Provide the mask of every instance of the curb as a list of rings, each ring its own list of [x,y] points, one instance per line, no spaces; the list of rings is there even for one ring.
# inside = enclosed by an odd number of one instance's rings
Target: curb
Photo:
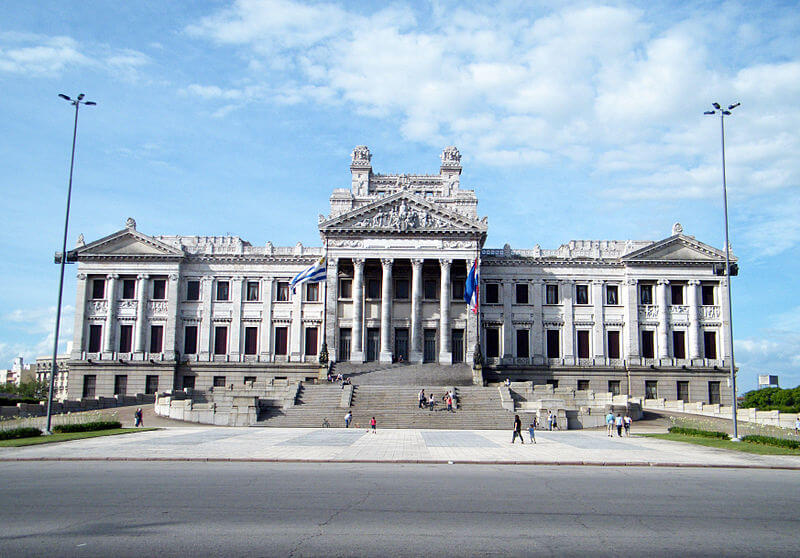
[[[518,465],[541,466],[592,467],[647,467],[680,468],[737,469],[755,469],[800,471],[800,466],[784,465],[752,465],[662,462],[630,461],[621,462],[603,461],[529,461],[507,460],[482,461],[472,460],[418,460],[406,459],[388,460],[366,459],[343,459],[339,460],[321,459],[240,458],[181,458],[159,457],[30,457],[8,458],[2,457],[0,462],[180,462],[203,463],[303,463],[316,464],[320,463],[339,464],[390,464],[473,465]]]

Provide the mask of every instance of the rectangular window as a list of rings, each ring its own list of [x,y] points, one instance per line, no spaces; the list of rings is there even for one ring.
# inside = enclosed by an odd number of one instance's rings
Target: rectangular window
[[[528,288],[528,284],[518,284],[515,286],[516,296],[516,304],[529,304]]]
[[[197,353],[197,340],[198,330],[197,326],[192,325],[190,326],[185,326],[184,335],[184,354],[188,355]]]
[[[551,329],[547,331],[547,336],[546,340],[547,344],[547,356],[551,359],[560,358],[560,339],[559,330]]]
[[[499,303],[499,284],[495,283],[486,283],[485,286],[485,303],[490,304],[495,304]]]
[[[215,326],[214,331],[214,355],[223,355],[227,353],[227,326]]]
[[[609,392],[613,395],[620,395],[620,381],[618,380],[609,380],[608,383],[608,392]]]
[[[655,351],[654,350],[654,332],[651,330],[645,330],[641,332],[641,339],[642,343],[641,350],[641,356],[644,358],[654,358]]]
[[[452,282],[452,300],[457,301],[463,300],[465,288],[465,279],[454,279]]]
[[[516,331],[517,351],[517,357],[522,358],[528,358],[530,354],[529,349],[529,331],[526,329],[519,329]]]
[[[186,286],[186,301],[196,301],[200,300],[200,280],[188,280]]]
[[[217,280],[216,297],[216,301],[229,301],[230,289],[229,281],[225,280]]]
[[[608,331],[607,335],[608,351],[608,359],[620,359],[620,331]]]
[[[577,383],[577,390],[580,391],[588,391],[590,388],[590,381],[588,380],[578,380]]]
[[[101,352],[102,332],[102,325],[96,324],[91,324],[89,327],[89,331],[88,352],[93,353],[97,353]]]
[[[127,389],[127,375],[115,375],[114,380],[114,395],[126,395]]]
[[[351,337],[352,337],[351,328],[340,328],[339,333],[339,350],[338,360],[344,362],[350,360]]]
[[[258,377],[254,376],[244,376],[243,381],[244,384],[252,384],[256,382]]]
[[[306,283],[306,301],[311,302],[317,302],[319,299],[319,287],[320,283]]]
[[[247,284],[246,301],[252,302],[259,300],[259,281],[248,281]]]
[[[120,328],[119,353],[128,353],[132,352],[132,343],[133,325],[121,325]]]
[[[720,404],[720,381],[708,381],[708,399],[710,404]]]
[[[686,359],[685,336],[685,331],[673,331],[673,357],[677,359]]]
[[[438,299],[437,281],[432,279],[427,279],[423,281],[424,299],[429,300],[434,300]]]
[[[640,298],[640,305],[653,305],[653,286],[648,284],[644,284],[639,286]]]
[[[409,299],[409,279],[395,279],[395,290],[394,299]]]
[[[658,399],[657,381],[653,380],[645,380],[645,399]]]
[[[220,387],[224,388],[226,384],[226,377],[224,376],[214,376],[213,379],[213,387]]]
[[[194,389],[195,385],[195,376],[183,376],[182,379],[182,389]]]
[[[136,279],[123,279],[123,288],[122,299],[127,300],[131,300],[135,298],[136,288]]]
[[[380,298],[380,281],[376,278],[371,278],[367,280],[367,298],[372,299],[376,299]]]
[[[556,379],[547,379],[546,381],[546,385],[552,386],[554,389],[558,387],[559,383],[560,382]]]
[[[339,298],[344,299],[352,299],[352,279],[341,279],[339,283]]]
[[[166,300],[166,279],[154,279],[152,283],[153,287],[153,291],[152,300]]]
[[[704,357],[707,359],[717,359],[716,337],[716,333],[712,331],[706,331],[703,333],[704,341]]]
[[[702,305],[707,306],[715,305],[714,287],[713,285],[703,285],[701,290],[702,294]]]
[[[82,397],[95,397],[96,387],[96,375],[83,375],[83,382]]]
[[[105,299],[105,279],[94,279],[92,282],[92,299]]]
[[[306,327],[305,330],[305,344],[304,348],[305,350],[304,354],[307,356],[313,356],[317,354],[317,347],[318,329],[315,327]]]
[[[157,393],[158,389],[158,379],[159,379],[158,375],[146,375],[145,394],[153,394]]]
[[[589,341],[589,330],[577,330],[578,357],[582,359],[588,359],[590,354]]]
[[[674,284],[670,286],[671,302],[672,305],[684,305],[684,300],[683,291],[684,293],[683,285],[678,284]]]
[[[275,355],[288,355],[288,328],[283,326],[275,328]]]
[[[618,299],[619,301],[618,294],[618,285],[606,285],[606,305],[619,305]]]
[[[588,285],[576,285],[576,304],[581,305],[589,305]]]
[[[486,335],[486,356],[489,358],[495,358],[499,357],[500,350],[499,347],[500,344],[499,339],[499,328],[494,327],[490,327],[485,329]]]
[[[689,402],[689,381],[677,381],[677,399],[684,402]]]
[[[559,303],[558,284],[547,284],[545,288],[546,290],[546,294],[545,303],[549,305],[555,305]]]
[[[289,282],[279,281],[277,284],[276,301],[284,302],[289,301],[290,294],[289,291]]]
[[[150,331],[150,353],[161,353],[163,350],[163,325],[152,325]]]
[[[258,338],[258,327],[250,326],[252,327],[245,327],[245,333],[244,354],[249,355],[253,355],[257,354]]]

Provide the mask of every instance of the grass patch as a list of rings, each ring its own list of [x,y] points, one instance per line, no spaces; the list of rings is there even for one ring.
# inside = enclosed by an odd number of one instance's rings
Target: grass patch
[[[727,433],[716,431],[712,431],[683,427],[674,426],[668,429],[669,433],[703,437],[708,438],[715,438],[724,440],[728,440],[730,438]]]
[[[637,436],[647,437],[673,441],[689,443],[704,446],[763,455],[795,455],[800,456],[800,449],[795,449],[783,447],[777,447],[744,441],[736,442],[715,438],[709,438],[680,434],[670,433],[668,434],[638,434]]]
[[[43,436],[31,438],[27,438],[7,440],[0,441],[0,447],[18,447],[51,443],[90,438],[123,434],[128,434],[138,432],[160,430],[157,428],[118,428],[106,430],[85,432],[57,433],[48,436]]]

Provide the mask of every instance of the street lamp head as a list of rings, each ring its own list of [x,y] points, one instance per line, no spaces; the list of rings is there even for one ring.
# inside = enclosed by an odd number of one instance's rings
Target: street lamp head
[[[88,106],[93,106],[97,104],[97,103],[92,101],[88,101],[84,103],[84,104]]]
[[[731,110],[737,108],[742,103],[738,102],[734,104],[728,106],[728,110]]]
[[[704,115],[713,115],[717,112],[715,111],[706,111],[705,110]]]
[[[724,111],[721,111],[723,115],[730,115],[731,113],[731,112],[727,110],[722,110]]]
[[[58,96],[63,99],[68,101],[72,101],[72,99],[68,96],[64,94],[59,94]]]
[[[80,94],[79,94],[77,98],[79,101],[83,99],[85,96],[86,95],[82,93]]]
[[[715,102],[711,105],[716,109],[720,109],[721,107],[719,103],[717,102]]]

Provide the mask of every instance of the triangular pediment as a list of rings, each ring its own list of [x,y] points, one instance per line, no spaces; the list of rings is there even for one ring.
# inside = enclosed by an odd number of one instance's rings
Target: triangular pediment
[[[320,223],[319,227],[321,232],[369,232],[411,234],[418,233],[469,233],[486,234],[487,228],[486,220],[477,220],[445,208],[436,203],[407,191],[401,191],[346,213]]]
[[[185,255],[184,252],[139,232],[134,229],[125,229],[74,250],[77,259],[85,259],[109,257],[116,258],[181,258]]]
[[[698,263],[711,262],[721,262],[725,260],[724,252],[690,237],[678,234],[652,244],[623,256],[622,261],[633,263],[638,262],[656,263],[661,262],[671,263],[680,262],[694,262]],[[731,257],[732,262],[737,258]]]

